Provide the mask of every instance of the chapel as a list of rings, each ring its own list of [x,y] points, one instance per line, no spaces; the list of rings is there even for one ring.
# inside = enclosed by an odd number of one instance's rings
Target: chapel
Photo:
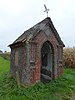
[[[9,45],[11,49],[11,59],[10,72],[12,76],[16,79],[17,72],[19,77],[20,83],[25,84],[33,84],[39,82],[39,81],[44,82],[50,82],[50,81],[59,77],[63,74],[63,47],[65,46],[58,33],[55,27],[54,26],[52,21],[50,17],[48,17],[46,18],[29,29],[25,31],[24,32],[21,36],[16,39],[13,43]]]

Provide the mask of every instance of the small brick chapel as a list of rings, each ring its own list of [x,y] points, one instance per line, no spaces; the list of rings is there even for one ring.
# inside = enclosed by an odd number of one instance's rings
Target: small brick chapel
[[[63,74],[63,47],[65,46],[60,37],[52,22],[50,17],[48,17],[46,18],[29,29],[27,30],[18,38],[11,44],[10,43],[11,53],[11,59],[10,72],[13,77],[16,78],[16,72],[18,72],[19,76],[20,83],[25,84],[32,84],[36,83],[40,81],[45,82],[49,82],[54,79],[58,78],[59,76]]]

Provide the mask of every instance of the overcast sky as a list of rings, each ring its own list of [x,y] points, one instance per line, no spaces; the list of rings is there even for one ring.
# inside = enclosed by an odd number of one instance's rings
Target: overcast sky
[[[10,50],[7,46],[10,44],[23,33],[23,32],[36,24],[46,18],[47,14],[43,12],[45,8],[44,9],[44,4],[46,4],[47,8],[49,8],[50,9],[48,17],[49,16],[51,18],[54,24],[54,25],[58,32],[61,38],[66,46],[66,47],[68,46],[72,47],[75,46],[75,0],[0,0],[0,49],[3,51],[10,51]]]

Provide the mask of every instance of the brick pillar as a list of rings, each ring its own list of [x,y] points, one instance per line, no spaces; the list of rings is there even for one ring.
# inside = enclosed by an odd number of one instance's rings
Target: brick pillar
[[[30,60],[30,54],[29,45],[29,41],[26,41],[26,67],[27,65],[26,70],[26,76],[27,80],[26,78],[28,84],[29,82],[30,84],[30,63],[29,58]]]

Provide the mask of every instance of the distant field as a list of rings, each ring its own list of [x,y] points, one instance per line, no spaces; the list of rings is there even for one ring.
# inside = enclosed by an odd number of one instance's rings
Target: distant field
[[[0,56],[7,60],[10,60],[10,52],[5,52],[7,53],[0,54]]]
[[[51,81],[51,82],[46,84],[42,83],[41,82],[36,84],[37,85],[26,87],[27,88],[20,87],[22,88],[18,88],[15,80],[12,78],[11,77],[9,73],[10,67],[9,69],[10,63],[10,61],[5,59],[2,57],[0,57],[0,100],[71,100],[71,96],[74,95],[75,95],[75,69],[67,69],[63,70],[65,71],[64,75],[59,78],[59,79]]]
[[[66,66],[68,68],[75,68],[75,47],[72,48],[68,47],[69,48],[64,48],[63,53],[64,66]]]
[[[3,73],[7,71],[9,71],[10,61],[5,59],[4,58],[0,56],[0,73],[2,73],[3,71]]]

